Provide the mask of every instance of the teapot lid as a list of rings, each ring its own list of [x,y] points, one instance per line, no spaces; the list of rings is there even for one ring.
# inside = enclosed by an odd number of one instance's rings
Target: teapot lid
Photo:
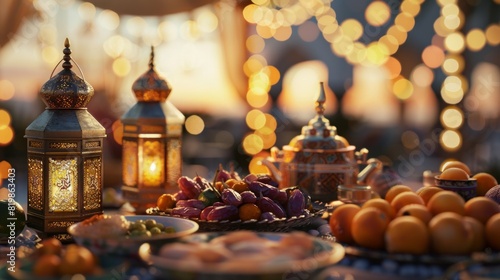
[[[337,129],[335,126],[331,126],[329,120],[324,115],[325,109],[324,105],[326,98],[323,82],[320,82],[320,92],[317,100],[315,109],[317,114],[314,118],[309,121],[307,125],[302,127],[301,135],[296,136],[291,140],[289,145],[299,150],[306,149],[336,149],[345,147],[344,142],[337,138]]]

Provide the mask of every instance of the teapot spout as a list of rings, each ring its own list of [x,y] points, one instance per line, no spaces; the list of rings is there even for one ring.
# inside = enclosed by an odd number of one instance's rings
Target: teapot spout
[[[276,182],[280,183],[282,182],[282,175],[279,169],[275,166],[274,162],[267,158],[260,160],[261,164],[262,164],[268,168],[271,173],[271,175]]]
[[[367,162],[368,165],[360,172],[359,173],[357,177],[357,184],[360,185],[366,184],[366,182],[369,176],[378,172],[381,172],[383,167],[383,163],[379,160],[375,158],[370,158]]]

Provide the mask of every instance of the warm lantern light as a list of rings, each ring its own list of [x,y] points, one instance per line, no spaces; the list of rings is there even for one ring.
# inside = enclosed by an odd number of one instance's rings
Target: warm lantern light
[[[121,119],[123,126],[123,160],[123,196],[136,208],[136,212],[143,212],[148,208],[155,205],[158,197],[164,193],[174,193],[177,189],[177,180],[181,175],[182,160],[181,155],[181,138],[185,117],[175,106],[166,100],[171,91],[170,85],[157,74],[154,68],[154,53],[152,48],[149,70],[135,81],[132,87],[138,101]]]
[[[66,232],[68,226],[102,212],[102,199],[103,166],[102,157],[103,139],[106,135],[104,127],[86,110],[86,106],[94,94],[93,87],[72,71],[69,42],[66,38],[62,68],[64,69],[44,84],[40,91],[40,95],[47,107],[45,111],[26,128],[28,160],[28,203],[27,224],[31,227],[42,232],[47,235],[54,236],[60,239],[69,239],[70,237]]]

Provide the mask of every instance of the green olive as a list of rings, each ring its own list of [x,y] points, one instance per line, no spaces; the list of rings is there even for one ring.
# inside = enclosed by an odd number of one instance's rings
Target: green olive
[[[156,224],[157,224],[155,220],[151,219],[147,219],[149,220],[146,220],[144,224],[146,225],[147,229],[150,229],[156,226]]]
[[[155,235],[161,234],[162,232],[162,230],[157,227],[152,227],[149,231],[151,234],[152,235],[154,236]]]

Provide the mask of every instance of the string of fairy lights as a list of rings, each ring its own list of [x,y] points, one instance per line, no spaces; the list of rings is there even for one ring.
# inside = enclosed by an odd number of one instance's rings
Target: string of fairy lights
[[[415,90],[411,80],[401,75],[402,66],[399,60],[394,57],[400,46],[406,42],[409,32],[415,27],[415,17],[419,14],[423,0],[406,0],[402,1],[392,23],[384,34],[380,34],[380,27],[386,24],[391,17],[391,7],[384,1],[373,1],[366,8],[364,14],[366,21],[369,25],[364,27],[358,20],[350,18],[338,23],[335,10],[331,6],[331,1],[287,1],[253,0],[251,4],[245,7],[243,14],[246,21],[255,25],[256,35],[252,35],[248,38],[247,47],[252,54],[245,63],[244,69],[249,81],[247,101],[253,108],[247,116],[247,124],[254,132],[248,134],[243,143],[244,150],[253,157],[249,167],[250,171],[257,172],[262,171],[264,167],[259,166],[258,162],[269,155],[265,150],[273,146],[274,142],[260,139],[262,134],[275,136],[273,129],[277,120],[261,111],[269,97],[265,94],[279,79],[281,74],[275,67],[268,65],[264,57],[260,54],[265,48],[265,39],[273,38],[278,41],[285,41],[291,36],[293,24],[299,26],[299,34],[304,41],[315,40],[301,35],[301,27],[307,25],[313,17],[323,37],[330,44],[333,53],[353,65],[372,65],[384,67],[389,71],[393,94],[401,101],[409,99]],[[498,46],[500,39],[500,24],[492,23],[484,30],[473,28],[465,34],[460,31],[465,23],[465,18],[456,0],[437,0],[440,10],[440,15],[434,23],[435,34],[430,45],[423,50],[422,55],[423,64],[417,66],[412,72],[412,76],[424,76],[426,85],[430,85],[435,76],[431,69],[441,68],[447,76],[443,81],[440,96],[447,105],[439,114],[443,130],[440,136],[440,144],[443,149],[451,152],[459,150],[463,140],[459,130],[464,122],[465,115],[459,105],[468,89],[468,81],[461,73],[465,66],[464,49],[474,52],[482,50],[486,45]],[[403,133],[402,140],[409,134]],[[361,40],[370,42],[365,45]],[[415,142],[413,138],[406,142]]]

